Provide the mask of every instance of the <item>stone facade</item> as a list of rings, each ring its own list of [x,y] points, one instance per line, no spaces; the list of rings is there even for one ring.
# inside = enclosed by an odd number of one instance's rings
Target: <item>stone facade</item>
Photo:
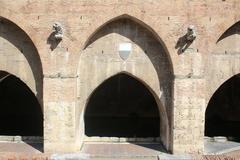
[[[135,78],[144,84],[154,96],[159,107],[161,123],[160,132],[160,138],[166,149],[174,153],[202,153],[204,148],[204,115],[209,100],[213,94],[222,83],[239,72],[239,35],[229,33],[228,29],[240,20],[240,2],[236,0],[209,0],[205,1],[193,0],[178,1],[174,0],[153,0],[149,1],[129,0],[109,0],[105,1],[101,0],[88,1],[84,0],[50,0],[46,1],[26,0],[11,1],[5,0],[0,0],[0,70],[8,72],[20,78],[36,95],[42,107],[44,118],[44,152],[75,152],[79,151],[84,140],[84,124],[83,115],[89,97],[96,87],[109,78],[119,73],[125,73]],[[123,42],[132,43],[132,52],[126,62],[118,56],[118,44]],[[62,40],[58,41],[51,39],[53,22],[61,22],[64,33]],[[194,25],[197,33],[196,39],[189,44],[183,39],[189,25]]]

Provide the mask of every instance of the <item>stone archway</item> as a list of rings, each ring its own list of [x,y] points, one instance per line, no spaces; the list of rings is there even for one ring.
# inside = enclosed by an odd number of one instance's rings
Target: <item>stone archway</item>
[[[42,104],[43,94],[43,74],[41,61],[37,50],[34,44],[27,34],[19,27],[15,24],[7,19],[0,17],[0,54],[0,69],[8,72],[20,78],[23,82],[27,84],[32,91],[37,97],[43,110]]]
[[[206,66],[209,69],[205,70],[207,71],[207,76],[206,78],[208,83],[207,84],[207,92],[206,99],[209,106],[212,102],[210,101],[215,98],[212,98],[218,93],[221,88],[226,86],[226,83],[230,83],[229,81],[234,77],[240,73],[240,50],[239,46],[240,36],[239,37],[240,29],[240,22],[237,22],[228,28],[220,37],[217,41],[214,49],[210,55],[209,56],[210,60],[208,62]]]
[[[0,63],[1,89],[2,109],[1,113],[4,114],[7,120],[1,122],[2,129],[0,134],[4,134],[4,136],[21,136],[21,139],[27,141],[33,141],[39,143],[39,147],[42,148],[43,126],[43,74],[41,61],[37,50],[34,44],[28,35],[16,24],[7,19],[0,17]],[[6,77],[3,75],[9,75]],[[34,136],[34,138],[30,136]]]
[[[124,73],[120,73],[108,79],[95,89],[90,98],[86,107],[84,116],[85,128],[85,135],[90,137],[94,136],[101,137],[117,137],[126,138],[125,140],[132,138],[133,139],[134,137],[136,142],[140,138],[156,138],[160,137],[160,122],[158,106],[153,95],[151,93],[143,84],[134,78]],[[152,139],[153,142],[158,139]]]
[[[214,136],[235,137],[239,139],[240,131],[240,120],[239,116],[240,112],[240,88],[239,90],[240,83],[240,79],[239,75],[235,75],[222,84],[213,95],[210,100],[206,110],[205,117],[205,136],[214,137]]]
[[[0,105],[1,103],[0,112],[0,135],[15,136],[32,136],[43,137],[43,116],[42,112],[41,107],[36,97],[29,87],[17,77],[9,73],[4,71],[0,71]]]
[[[239,37],[240,29],[240,23],[238,22],[228,28],[220,37],[217,41],[215,46],[212,52],[209,56],[209,60],[206,66],[206,81],[209,83],[206,83],[206,103],[205,118],[205,134],[204,132],[205,140],[205,151],[208,151],[208,148],[212,148],[217,150],[222,148],[218,142],[219,138],[226,143],[221,143],[227,148],[231,149],[231,141],[234,137],[238,138],[239,132],[239,120],[236,115],[239,111],[238,112],[239,97],[239,89],[238,91],[239,81],[240,63],[240,54],[239,45],[240,35]]]
[[[80,58],[78,74],[79,74],[78,85],[78,97],[76,113],[77,113],[77,119],[76,128],[77,128],[78,144],[82,144],[85,131],[84,130],[84,110],[85,110],[89,99],[94,90],[107,79],[122,72],[126,73],[140,80],[151,91],[155,98],[159,108],[160,118],[161,123],[160,130],[161,137],[160,138],[165,147],[170,150],[172,143],[172,133],[171,129],[172,121],[172,102],[173,80],[172,66],[167,52],[162,44],[154,33],[137,20],[136,21],[133,17],[123,16],[110,21],[96,31],[88,40],[84,49],[81,54]],[[119,54],[119,49],[121,44],[130,46],[131,50],[128,59],[123,59]]]
[[[208,83],[207,84],[207,93],[206,102],[210,102],[209,101],[212,96],[221,85],[231,77],[239,73],[240,73],[240,50],[239,45],[240,37],[239,32],[240,34],[240,22],[237,22],[228,28],[220,37],[217,41],[215,46],[212,52],[209,56],[209,59],[206,65],[206,79]]]

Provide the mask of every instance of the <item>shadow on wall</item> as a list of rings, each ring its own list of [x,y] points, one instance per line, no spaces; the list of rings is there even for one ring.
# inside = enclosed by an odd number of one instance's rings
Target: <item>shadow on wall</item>
[[[178,49],[178,52],[177,52],[179,55],[185,52],[185,50],[189,48],[189,46],[194,42],[192,41],[188,41],[187,39],[187,35],[183,35],[185,36],[180,37],[177,42],[175,46],[175,49]]]
[[[8,41],[16,47],[24,56],[27,60],[30,66],[33,73],[36,85],[37,97],[39,100],[40,104],[43,104],[42,100],[42,96],[43,78],[43,74],[41,61],[37,50],[32,41],[28,36],[22,29],[12,22],[4,18],[0,17],[0,37],[7,40]]]
[[[57,40],[55,37],[55,34],[57,33],[53,32],[52,32],[47,39],[47,44],[51,45],[50,46],[50,48],[52,51],[57,48],[58,44],[62,41],[61,40]]]
[[[240,32],[240,28],[239,25],[240,27],[240,22],[238,22],[236,23],[226,30],[221,36],[216,43],[220,42],[221,41],[226,38],[235,34],[238,34],[238,36]]]

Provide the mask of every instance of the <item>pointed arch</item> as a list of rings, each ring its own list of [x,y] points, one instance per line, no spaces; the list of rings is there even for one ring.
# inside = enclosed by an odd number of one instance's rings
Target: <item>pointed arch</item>
[[[1,108],[0,115],[1,113],[0,130],[0,135],[15,136],[17,135],[22,136],[34,136],[43,137],[43,115],[40,104],[37,99],[37,98],[28,86],[16,76],[8,72],[0,70],[0,100]]]
[[[155,100],[155,98],[146,86],[142,83],[133,77],[128,74],[123,73],[119,73],[107,79],[102,83],[94,90],[90,96],[85,108],[84,118],[85,124],[85,134],[88,136],[117,137],[160,137],[160,127],[159,108]]]
[[[210,137],[223,136],[227,138],[232,137],[238,138],[240,131],[239,125],[240,119],[238,119],[239,109],[238,110],[239,102],[239,98],[240,92],[238,88],[240,84],[239,78],[240,68],[239,69],[240,61],[240,51],[239,47],[240,33],[240,22],[227,21],[221,24],[221,30],[218,34],[218,38],[213,46],[207,65],[206,81],[208,82],[206,86],[206,97],[205,120],[205,136]]]
[[[206,71],[208,76],[206,77],[209,82],[208,84],[207,82],[207,90],[208,90],[206,98],[206,102],[208,102],[214,93],[218,88],[218,87],[226,81],[231,77],[239,73],[240,73],[239,61],[240,55],[240,50],[239,46],[240,38],[240,23],[239,21],[230,26],[224,31],[221,34],[216,42],[210,55],[209,54],[209,59],[206,66],[208,68]]]
[[[157,105],[159,114],[160,122],[159,126],[160,132],[158,133],[160,133],[159,137],[164,146],[165,146],[166,150],[172,150],[169,148],[171,145],[169,141],[171,141],[170,132],[171,132],[170,125],[171,125],[168,118],[167,112],[158,94],[155,89],[144,80],[142,78],[135,75],[134,74],[127,71],[121,71],[112,74],[99,80],[94,82],[94,85],[91,86],[91,88],[89,88],[88,94],[83,97],[87,98],[84,100],[84,105],[81,117],[84,119],[84,113],[85,113],[88,106],[88,104],[90,100],[93,95],[97,90],[99,86],[109,80],[122,74],[131,77],[143,85],[151,94],[154,98]],[[81,120],[80,125],[82,129],[83,135],[86,136],[85,129],[84,131],[85,125],[85,121]],[[84,142],[84,137],[82,137],[83,139]]]
[[[145,81],[141,79],[141,78],[137,76],[132,73],[125,71],[121,71],[116,73],[115,73],[106,77],[105,78],[100,80],[94,85],[89,93],[86,98],[86,101],[83,113],[85,113],[86,107],[89,101],[92,96],[93,92],[94,94],[96,90],[97,90],[99,86],[108,80],[121,74],[126,75],[133,78],[134,79],[139,82],[146,88],[147,88],[150,93],[151,93],[158,105],[159,113],[162,119],[162,123],[168,126],[169,128],[169,124],[166,110],[163,107],[163,106],[162,102],[161,102],[157,92]],[[167,132],[169,132],[168,130]]]
[[[5,70],[15,75],[27,84],[36,95],[41,105],[43,104],[42,100],[43,96],[43,72],[41,60],[37,49],[35,45],[32,40],[26,32],[15,23],[8,19],[0,16],[0,39],[1,43],[6,44],[1,46],[1,60],[2,58],[0,70]]]
[[[240,125],[240,120],[239,116],[240,112],[240,88],[239,90],[240,82],[240,75],[236,74],[227,80],[219,86],[219,87],[212,96],[207,106],[207,108],[205,114],[205,136],[211,136],[209,137],[217,136],[221,136],[238,138],[239,139],[240,130],[239,123]]]
[[[78,127],[79,132],[77,133],[80,138],[84,135],[83,127],[84,128],[83,112],[90,94],[91,94],[98,85],[113,75],[124,72],[132,75],[145,84],[147,85],[154,94],[159,103],[158,105],[161,109],[160,113],[162,121],[161,130],[165,133],[162,133],[161,139],[167,150],[171,150],[172,144],[172,133],[171,126],[172,128],[173,110],[172,106],[173,94],[173,66],[167,50],[160,38],[148,25],[133,17],[124,14],[124,15],[114,18],[100,26],[88,39],[85,44],[84,49],[82,50],[79,62],[78,75],[79,76],[78,83],[78,98],[79,96],[78,104],[79,108],[76,111],[79,116],[80,121],[75,125]],[[124,61],[120,58],[118,51],[118,44],[127,42],[132,44],[132,51],[128,59]],[[82,138],[78,139],[82,142]]]

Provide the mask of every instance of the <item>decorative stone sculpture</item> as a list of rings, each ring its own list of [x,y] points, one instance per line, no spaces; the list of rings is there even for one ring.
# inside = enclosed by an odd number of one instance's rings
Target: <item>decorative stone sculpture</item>
[[[193,25],[189,25],[187,31],[186,37],[187,41],[191,42],[195,40],[196,36],[196,34],[195,27]]]
[[[55,22],[53,26],[54,34],[54,38],[57,40],[62,40],[63,36],[63,28],[61,24],[62,23],[56,22]]]

